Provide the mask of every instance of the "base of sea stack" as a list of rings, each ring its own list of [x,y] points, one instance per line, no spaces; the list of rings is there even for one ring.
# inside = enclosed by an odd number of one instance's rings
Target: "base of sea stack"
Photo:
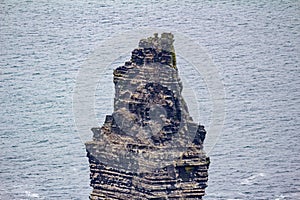
[[[136,200],[160,200],[171,199],[192,200],[201,199],[205,194],[205,189],[207,186],[208,177],[209,157],[203,156],[203,153],[199,158],[199,153],[195,153],[195,150],[188,151],[172,165],[167,166],[150,173],[142,173],[140,174],[122,170],[115,169],[97,161],[97,159],[88,152],[88,156],[90,164],[91,176],[91,185],[94,189],[90,195],[90,200],[129,200],[127,199]],[[90,143],[86,145],[100,145],[95,143]]]

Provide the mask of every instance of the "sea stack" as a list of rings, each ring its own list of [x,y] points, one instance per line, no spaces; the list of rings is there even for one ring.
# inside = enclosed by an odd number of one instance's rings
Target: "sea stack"
[[[93,140],[86,142],[87,155],[89,159],[91,185],[93,189],[90,195],[90,200],[119,199],[126,200],[137,199],[142,200],[185,199],[201,199],[205,194],[208,178],[208,169],[210,162],[203,149],[203,142],[205,138],[206,132],[203,126],[193,120],[189,114],[187,106],[181,94],[183,86],[178,73],[175,50],[173,45],[174,37],[172,33],[162,33],[160,37],[157,33],[152,37],[140,40],[138,47],[132,51],[131,60],[113,71],[113,81],[115,86],[114,110],[111,115],[107,115],[104,124],[100,127],[92,128]]]

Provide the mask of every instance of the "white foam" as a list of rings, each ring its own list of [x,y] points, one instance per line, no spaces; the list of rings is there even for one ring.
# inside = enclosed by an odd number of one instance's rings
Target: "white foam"
[[[33,193],[29,191],[25,191],[25,194],[29,197],[36,198],[40,198],[40,195],[36,193]]]
[[[259,173],[254,175],[253,175],[247,178],[242,180],[241,183],[242,185],[246,185],[253,184],[254,180],[259,177],[263,177],[266,175],[263,173]]]
[[[285,198],[285,196],[281,194],[279,197],[275,198],[275,200],[284,200]]]

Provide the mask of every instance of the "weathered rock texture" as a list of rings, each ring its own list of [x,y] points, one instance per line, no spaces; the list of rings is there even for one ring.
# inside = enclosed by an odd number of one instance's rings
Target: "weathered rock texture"
[[[92,128],[93,134],[93,140],[86,143],[87,154],[90,164],[92,192],[89,199],[158,199],[200,199],[204,196],[208,178],[209,159],[203,151],[203,142],[206,134],[204,127],[195,123],[189,115],[187,107],[181,95],[182,86],[176,65],[176,58],[173,43],[173,35],[169,33],[163,33],[160,37],[156,34],[152,37],[140,41],[138,48],[132,51],[131,60],[114,70],[115,97],[114,102],[114,111],[112,115],[107,115],[103,126]]]

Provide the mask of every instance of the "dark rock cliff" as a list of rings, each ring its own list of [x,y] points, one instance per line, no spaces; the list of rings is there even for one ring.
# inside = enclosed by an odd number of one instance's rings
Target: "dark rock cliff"
[[[181,95],[182,85],[176,65],[176,57],[173,42],[173,34],[164,32],[160,37],[156,34],[152,37],[140,41],[138,48],[132,51],[131,60],[114,70],[115,97],[114,102],[114,111],[111,115],[107,115],[103,126],[92,128],[93,134],[93,140],[86,143],[87,155],[89,159],[91,184],[93,190],[89,199],[158,199],[200,199],[204,196],[208,178],[209,159],[203,150],[203,143],[206,132],[203,126],[195,123],[189,114],[185,101]]]

